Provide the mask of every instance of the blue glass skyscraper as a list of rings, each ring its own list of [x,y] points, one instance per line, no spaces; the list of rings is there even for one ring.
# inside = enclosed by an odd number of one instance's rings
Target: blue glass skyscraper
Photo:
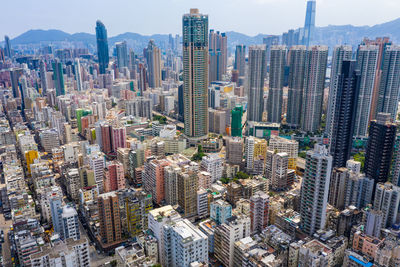
[[[107,32],[106,28],[102,22],[98,20],[96,23],[96,33],[97,47],[99,66],[100,74],[104,74],[106,69],[107,69],[109,62],[109,53],[107,36]]]
[[[310,0],[307,2],[307,6],[306,15],[304,29],[303,41],[303,45],[309,47],[313,39],[315,27],[315,23],[316,5],[316,1],[314,0]]]

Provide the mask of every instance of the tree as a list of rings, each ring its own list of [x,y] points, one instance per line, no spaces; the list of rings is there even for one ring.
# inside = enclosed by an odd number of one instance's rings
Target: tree
[[[235,178],[238,179],[248,179],[250,177],[247,173],[240,171],[236,174]]]

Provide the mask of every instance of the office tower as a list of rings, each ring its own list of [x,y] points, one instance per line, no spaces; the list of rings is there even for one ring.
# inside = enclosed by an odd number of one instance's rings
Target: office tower
[[[126,188],[125,187],[125,178],[123,165],[117,161],[115,161],[108,164],[107,165],[104,170],[104,192],[109,192],[118,190]]]
[[[40,61],[40,77],[42,90],[41,93],[42,95],[46,95],[46,94],[48,87],[47,75],[46,66],[45,62],[43,61],[44,60]]]
[[[321,120],[322,114],[323,97],[324,93],[325,82],[328,53],[328,46],[313,46],[307,49],[305,62],[304,85],[302,101],[301,124],[301,129],[306,132],[315,132],[319,128]]]
[[[148,83],[150,88],[160,88],[161,86],[161,53],[160,49],[156,46],[154,40],[150,40],[146,49],[145,48],[145,53],[148,70],[148,76],[149,78]]]
[[[304,77],[305,63],[306,55],[307,51],[305,46],[295,46],[290,48],[288,58],[289,67],[290,71],[289,73],[288,90],[288,105],[286,119],[287,125],[291,127],[296,128],[300,126],[302,105],[302,101],[304,84]]]
[[[227,37],[225,33],[221,33],[218,31],[214,33],[214,30],[210,30],[209,37],[209,82],[217,81],[221,81],[224,74],[226,74],[227,62]]]
[[[363,137],[367,136],[367,132],[369,124],[373,93],[374,83],[375,85],[376,68],[378,60],[379,47],[374,45],[360,45],[357,52],[357,68],[360,72],[361,76],[360,81],[360,92],[358,98],[358,102],[355,125],[354,134],[355,137]]]
[[[77,89],[78,91],[82,91],[83,90],[81,70],[80,63],[79,59],[77,58],[74,63],[75,74],[75,78],[77,85]]]
[[[296,166],[298,154],[298,150],[299,144],[298,142],[294,140],[290,140],[282,137],[276,136],[272,136],[269,141],[269,145],[268,149],[272,151],[276,151],[279,153],[287,153],[288,155],[288,168],[291,169],[296,169]]]
[[[12,52],[11,43],[9,38],[6,34],[4,38],[5,45],[4,49],[5,53],[5,57],[6,56],[9,58],[11,58],[13,54]]]
[[[281,123],[282,107],[283,102],[284,70],[286,63],[286,46],[271,46],[270,57],[269,77],[268,104],[267,108],[268,114],[268,122],[277,123]]]
[[[126,218],[127,226],[129,233],[133,236],[137,236],[143,231],[148,229],[148,215],[149,211],[153,208],[152,199],[151,195],[142,190],[129,188],[130,189],[121,190],[119,191],[121,204],[123,205],[126,212]]]
[[[357,102],[359,93],[360,79],[360,74],[356,69],[356,61],[346,61],[342,62],[342,68],[339,75],[337,77],[337,84],[335,87],[335,93],[336,93],[331,121],[330,144],[329,146],[330,152],[333,157],[333,167],[344,167],[350,156],[352,145],[355,119],[357,108]]]
[[[126,41],[122,41],[124,42],[119,42],[115,43],[116,48],[117,62],[118,69],[121,71],[123,67],[128,67],[128,54],[127,45]]]
[[[189,171],[185,173],[178,173],[178,204],[182,209],[185,217],[191,217],[197,215],[197,199],[198,179],[197,172]]]
[[[184,132],[187,137],[194,138],[206,138],[208,133],[208,106],[207,102],[208,98],[207,94],[208,78],[208,16],[199,13],[198,9],[191,9],[189,14],[183,15],[183,59],[184,103]]]
[[[365,37],[361,44],[362,45],[369,45],[378,47],[378,52],[374,82],[372,93],[370,110],[369,117],[369,122],[374,119],[379,111],[377,109],[380,90],[381,79],[383,78],[383,65],[385,53],[387,47],[392,45],[392,43],[388,37],[379,37],[374,40],[371,40]]]
[[[139,73],[139,78],[138,85],[140,93],[140,97],[141,96],[145,95],[142,93],[147,90],[147,74],[146,69],[144,65],[145,64],[140,63],[138,67]]]
[[[380,81],[379,90],[376,113],[382,112],[391,114],[392,121],[396,120],[396,119],[400,89],[400,46],[390,45],[385,48],[382,65],[382,73],[380,77]]]
[[[251,229],[252,233],[260,233],[268,226],[269,210],[269,197],[266,193],[262,192],[256,192],[250,199],[250,209]]]
[[[326,118],[325,134],[330,138],[331,136],[332,127],[336,104],[336,99],[338,95],[337,88],[338,90],[338,77],[342,71],[342,64],[344,60],[348,61],[352,59],[352,46],[347,46],[341,45],[335,47],[333,53],[331,65],[330,84],[328,102]]]
[[[300,204],[301,226],[302,230],[310,236],[318,230],[324,229],[326,218],[326,211],[332,165],[332,156],[329,155],[325,146],[318,144],[316,144],[313,151],[309,151],[307,152],[304,176],[302,183]]]
[[[163,243],[164,251],[164,255],[162,263],[163,266],[169,266],[173,267],[184,266],[192,266],[194,262],[208,264],[208,238],[202,231],[188,220],[184,219],[172,224],[173,223],[164,225],[164,239],[159,241]]]
[[[295,45],[298,45],[298,40],[295,39],[295,30],[293,29],[289,29],[287,33],[283,33],[282,38],[282,44],[287,46],[289,48]]]
[[[51,216],[52,220],[52,224],[54,231],[55,232],[61,234],[63,230],[62,225],[62,220],[61,216],[62,212],[62,196],[53,194],[50,198],[49,201]]]
[[[373,203],[373,209],[376,211],[381,211],[383,214],[382,224],[382,228],[390,227],[397,222],[398,210],[400,202],[400,188],[390,183],[378,183],[376,186],[374,202]]]
[[[4,50],[1,46],[0,49],[0,61],[4,63],[5,61],[5,57]]]
[[[99,20],[97,20],[96,25],[96,33],[97,47],[97,51],[99,66],[100,74],[105,74],[108,67],[109,61],[109,52],[107,35],[107,31],[105,25]]]
[[[224,263],[224,266],[232,267],[234,260],[234,244],[241,239],[250,236],[251,232],[251,221],[249,217],[245,216],[233,216],[227,220],[227,222],[221,225],[215,229],[214,236],[214,255],[218,261]]]
[[[238,71],[239,73],[239,77],[245,76],[246,57],[246,46],[242,44],[236,46],[235,54],[235,58],[234,69]]]
[[[266,64],[265,59],[266,58],[265,53],[266,53],[265,46],[260,45],[256,46],[249,46],[249,56],[248,79],[248,97],[247,120],[250,121],[254,121],[258,122],[262,121],[263,109],[264,105],[263,101],[264,87],[264,76]]]
[[[156,204],[160,204],[165,198],[165,188],[164,177],[165,167],[170,164],[164,159],[158,160],[153,157],[147,159],[144,165],[144,174],[143,181],[144,187],[146,191],[152,194],[153,200]]]
[[[52,65],[53,65],[53,78],[55,86],[57,96],[61,95],[65,95],[65,86],[64,81],[63,66],[61,62],[57,59],[55,59],[55,60]]]
[[[214,183],[222,178],[223,170],[223,160],[218,154],[214,153],[203,157],[201,163],[201,168],[205,170],[207,172],[211,174],[211,182]],[[203,188],[206,189],[208,188]]]
[[[378,113],[376,120],[371,121],[369,129],[369,135],[364,166],[364,171],[367,177],[374,179],[375,185],[378,183],[384,183],[388,181],[396,137],[396,131],[397,127],[396,124],[391,122],[391,115],[388,113]]]
[[[289,161],[288,154],[284,152],[279,153],[275,151],[268,150],[266,154],[266,168],[265,172],[266,174],[266,178],[270,180],[271,189],[275,191],[280,191],[288,189],[288,163]]]
[[[232,206],[227,202],[221,199],[220,199],[210,203],[210,218],[212,219],[219,225],[226,223],[228,219],[232,217]]]
[[[314,37],[315,25],[316,5],[316,1],[314,0],[309,0],[307,3],[307,7],[306,14],[305,23],[303,31],[304,31],[303,40],[303,45],[308,46],[306,47],[310,46],[313,41]]]
[[[243,139],[238,137],[231,137],[226,140],[226,163],[235,165],[239,165],[242,164],[243,154]]]
[[[114,244],[119,242],[122,240],[121,231],[121,222],[120,213],[119,200],[116,192],[107,192],[109,193],[100,194],[97,199],[100,227],[100,234],[101,240],[103,244]]]
[[[242,137],[242,125],[243,107],[241,106],[237,106],[233,108],[231,112],[231,136],[234,137]]]
[[[61,216],[63,229],[62,232],[62,238],[64,239],[73,238],[74,240],[78,240],[82,237],[80,236],[79,223],[78,215],[77,211],[72,206],[66,205],[62,208],[62,211]]]
[[[9,71],[10,75],[11,84],[12,88],[13,96],[15,98],[21,97],[21,93],[19,87],[19,80],[20,78],[23,74],[23,69],[18,68],[14,68]]]

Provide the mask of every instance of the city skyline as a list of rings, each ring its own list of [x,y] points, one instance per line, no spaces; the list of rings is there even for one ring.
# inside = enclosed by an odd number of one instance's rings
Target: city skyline
[[[69,33],[85,32],[93,33],[93,21],[100,20],[107,26],[111,37],[125,32],[135,32],[146,35],[156,34],[180,33],[180,18],[185,11],[192,7],[198,8],[210,16],[210,29],[218,29],[223,32],[234,30],[252,36],[259,34],[279,34],[291,28],[304,27],[304,14],[306,10],[306,0],[285,0],[281,1],[271,0],[229,1],[223,0],[216,3],[208,0],[199,2],[178,0],[164,1],[156,0],[156,3],[126,3],[122,1],[106,3],[101,1],[95,5],[90,1],[75,3],[68,2],[68,6],[61,3],[57,4],[57,9],[64,11],[60,13],[54,12],[55,7],[46,0],[39,2],[26,2],[24,10],[30,11],[23,15],[18,3],[7,3],[8,12],[4,13],[0,19],[0,24],[8,26],[0,29],[0,36],[8,35],[12,39],[31,29],[59,29]],[[357,0],[349,2],[342,0],[336,1],[318,0],[317,4],[316,27],[331,25],[349,25],[360,26],[380,24],[399,18],[396,11],[400,6],[400,2],[391,0],[385,0],[374,3]],[[361,5],[365,7],[362,14],[350,12]],[[13,20],[15,12],[21,15],[17,23]],[[135,16],[131,16],[133,10],[137,10]],[[151,20],[150,17],[158,17],[158,20]],[[342,5],[346,5],[347,9],[341,9]],[[288,2],[292,8],[287,9]],[[44,11],[47,16],[42,16]],[[122,4],[126,8],[120,8]],[[80,9],[75,8],[80,5]],[[284,19],[281,14],[285,14]]]

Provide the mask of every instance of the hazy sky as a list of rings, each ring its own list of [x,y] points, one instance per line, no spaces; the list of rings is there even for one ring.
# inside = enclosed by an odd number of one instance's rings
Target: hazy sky
[[[272,34],[279,34],[288,29],[303,26],[306,6],[306,0],[1,0],[0,31],[0,37],[6,34],[13,38],[30,29],[59,29],[69,33],[82,32],[94,33],[95,22],[98,18],[103,21],[108,30],[108,35],[112,36],[126,32],[135,32],[143,34],[168,33],[181,33],[181,22],[182,14],[187,13],[191,7],[198,7],[201,13],[209,15],[209,27],[221,31],[228,31],[233,30],[250,35],[255,35],[259,33]],[[357,25],[373,25],[389,21],[400,17],[400,0],[317,0],[317,9],[316,22],[317,26],[352,24]]]

